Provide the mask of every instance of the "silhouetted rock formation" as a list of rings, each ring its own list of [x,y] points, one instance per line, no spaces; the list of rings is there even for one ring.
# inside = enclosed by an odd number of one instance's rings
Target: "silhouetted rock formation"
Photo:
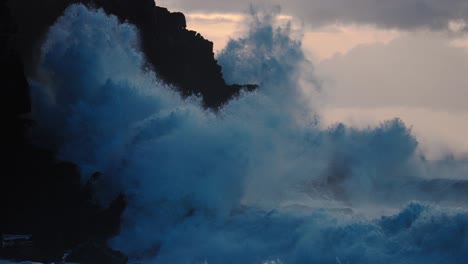
[[[23,70],[23,64],[20,56],[15,47],[16,28],[14,24],[9,10],[5,5],[5,0],[0,1],[0,50],[0,78],[3,80],[2,85],[2,95],[1,99],[2,111],[2,115],[12,116],[27,113],[31,110],[30,106],[29,89]]]
[[[21,50],[24,56],[33,63],[37,60],[36,56],[40,44],[48,28],[64,11],[71,3],[82,3],[91,6],[104,9],[107,13],[116,15],[122,21],[127,21],[137,26],[140,32],[141,40],[141,47],[149,63],[163,80],[173,85],[181,92],[182,96],[201,95],[205,106],[216,109],[238,94],[241,89],[251,90],[255,89],[256,85],[226,85],[222,75],[221,69],[214,57],[213,48],[213,43],[203,38],[199,33],[186,29],[185,16],[180,12],[171,13],[165,8],[157,7],[153,0],[51,0],[46,1],[24,0],[15,0],[10,2],[22,36]]]
[[[123,196],[118,196],[106,210],[93,203],[92,184],[82,185],[79,170],[75,164],[57,161],[53,153],[30,144],[27,135],[28,127],[34,123],[25,116],[31,109],[28,85],[21,58],[16,49],[17,34],[8,9],[5,5],[5,1],[0,1],[0,81],[2,88],[1,106],[2,130],[0,189],[0,233],[2,240],[0,251],[0,258],[44,261],[48,262],[61,260],[65,251],[93,241],[104,246],[107,240],[117,234],[120,226],[120,217],[125,207],[125,200]],[[126,258],[101,245],[95,250],[94,255],[103,254],[107,256],[111,253],[120,261],[106,263],[125,263]],[[106,254],[97,252],[101,248]],[[27,236],[16,236],[21,233]],[[74,258],[79,260],[79,255]]]
[[[108,208],[101,208],[93,203],[93,181],[82,185],[78,166],[74,164],[57,160],[53,152],[33,145],[29,142],[27,134],[34,122],[26,116],[31,110],[29,88],[26,76],[34,76],[41,45],[49,28],[70,4],[83,3],[90,6],[103,8],[107,13],[116,15],[122,21],[127,21],[136,25],[140,32],[142,49],[150,65],[164,81],[175,86],[183,96],[202,95],[206,107],[217,109],[243,89],[250,90],[256,89],[256,85],[226,85],[220,67],[214,57],[213,44],[194,31],[187,30],[185,16],[181,13],[171,13],[166,8],[157,7],[152,0],[133,1],[129,0],[10,0],[7,7],[6,0],[0,0],[0,81],[2,85],[1,109],[2,125],[2,170],[0,178],[0,234],[11,234],[8,239],[17,234],[24,234],[27,239],[8,240],[11,245],[0,249],[0,258],[11,258],[20,260],[59,261],[67,250],[71,250],[67,260],[85,263],[126,263],[127,257],[106,247],[106,241],[117,234],[120,226],[120,218],[126,204],[123,194],[114,200]],[[90,177],[94,179],[99,178],[99,172]]]

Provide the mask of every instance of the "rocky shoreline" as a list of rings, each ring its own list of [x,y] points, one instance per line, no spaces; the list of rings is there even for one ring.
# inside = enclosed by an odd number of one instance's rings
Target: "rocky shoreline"
[[[156,6],[152,0],[137,1],[95,0],[54,0],[50,1],[20,0],[11,1],[1,0],[0,5],[1,18],[0,25],[0,60],[1,64],[0,77],[4,91],[1,104],[3,125],[2,148],[2,175],[0,179],[0,232],[2,239],[0,258],[21,261],[99,263],[127,263],[127,257],[120,252],[113,250],[107,246],[107,240],[119,233],[121,213],[125,210],[125,194],[119,194],[107,208],[100,207],[95,201],[93,186],[99,179],[99,172],[90,175],[81,175],[77,165],[57,158],[54,150],[41,147],[31,141],[29,133],[36,121],[30,119],[31,105],[28,77],[34,76],[40,47],[47,30],[70,4],[81,3],[98,8],[103,8],[107,13],[116,15],[119,19],[136,25],[140,31],[141,47],[151,68],[156,72],[161,79],[176,88],[182,96],[201,95],[205,107],[216,110],[244,89],[249,91],[256,89],[256,85],[227,85],[222,76],[221,68],[214,57],[213,44],[194,31],[187,30],[185,16],[181,13],[171,13],[167,9]],[[90,179],[86,184],[81,183],[82,176]]]

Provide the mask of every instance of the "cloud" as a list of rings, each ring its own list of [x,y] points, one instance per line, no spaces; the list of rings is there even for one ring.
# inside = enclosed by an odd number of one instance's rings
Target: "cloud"
[[[360,45],[344,55],[338,55],[317,65],[317,70],[325,77],[324,89],[328,97],[330,106],[371,108],[380,107],[415,107],[446,111],[467,111],[468,107],[466,103],[468,96],[466,73],[468,69],[468,54],[463,48],[451,46],[449,42],[436,34],[425,33],[403,36],[386,44]]]
[[[446,29],[450,21],[459,19],[468,20],[468,2],[461,0],[435,1],[433,0],[401,0],[389,1],[367,0],[355,0],[351,1],[343,0],[334,0],[330,1],[320,0],[309,1],[303,0],[295,0],[287,9],[296,14],[301,18],[314,24],[325,24],[334,22],[349,23],[372,24],[384,28],[397,28],[406,30],[411,29],[424,28],[428,28],[437,30]]]
[[[390,1],[368,0],[292,0],[288,1],[282,0],[273,0],[271,1],[262,1],[275,5],[281,5],[285,12],[293,15],[314,26],[320,26],[333,23],[370,24],[383,28],[393,28],[407,30],[426,28],[434,30],[442,30],[449,29],[449,25],[454,23],[463,24],[459,21],[468,21],[468,2],[464,0],[448,0],[444,1],[428,0],[398,0]],[[200,1],[176,0],[171,1],[163,0],[156,3],[160,5],[178,9],[189,12],[195,11],[210,12],[242,12],[251,4],[251,0],[229,1],[208,0]]]
[[[305,32],[303,40],[304,49],[309,58],[312,58],[313,61],[318,60],[323,60],[331,58],[337,53],[347,53],[355,47],[359,45],[382,43],[388,43],[404,34],[403,32],[396,30],[386,30],[378,29],[372,26],[358,25],[331,25],[317,30],[310,30]]]

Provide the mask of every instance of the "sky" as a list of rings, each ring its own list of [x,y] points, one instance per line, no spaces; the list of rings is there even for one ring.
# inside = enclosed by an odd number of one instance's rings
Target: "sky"
[[[340,121],[358,127],[374,126],[387,119],[399,117],[409,126],[418,138],[421,148],[427,156],[437,158],[448,153],[464,155],[468,153],[468,27],[468,0],[398,0],[390,1],[368,0],[296,0],[247,1],[209,0],[198,1],[182,0],[158,0],[156,4],[166,7],[171,11],[182,11],[186,15],[188,28],[199,32],[206,38],[214,42],[215,52],[219,52],[231,38],[239,37],[246,30],[243,25],[244,17],[250,5],[277,6],[281,8],[281,20],[291,21],[301,37],[304,51],[314,66],[318,77],[322,83],[320,98],[321,105],[322,126],[328,126]]]

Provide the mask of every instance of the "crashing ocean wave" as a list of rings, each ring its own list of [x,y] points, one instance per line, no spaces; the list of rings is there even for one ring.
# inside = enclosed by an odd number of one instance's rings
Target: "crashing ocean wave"
[[[129,200],[120,235],[111,241],[112,246],[126,253],[131,259],[152,263],[463,263],[468,256],[468,214],[465,208],[468,203],[468,182],[463,180],[435,179],[429,169],[435,164],[422,157],[411,131],[398,119],[383,122],[380,126],[361,130],[339,124],[324,130],[318,127],[319,115],[313,101],[303,88],[315,89],[320,82],[307,67],[311,66],[302,52],[300,40],[292,38],[290,25],[277,25],[274,14],[253,13],[249,31],[244,38],[230,41],[218,58],[227,82],[259,83],[258,91],[242,94],[217,113],[204,109],[198,97],[183,99],[170,87],[162,83],[146,65],[144,55],[139,51],[138,29],[98,10],[89,9],[82,5],[72,5],[50,30],[44,44],[37,76],[32,82],[34,119],[39,121],[34,133],[41,142],[57,149],[60,158],[80,164],[84,178],[99,170],[103,176],[95,186],[99,201],[105,204],[122,191]]]

